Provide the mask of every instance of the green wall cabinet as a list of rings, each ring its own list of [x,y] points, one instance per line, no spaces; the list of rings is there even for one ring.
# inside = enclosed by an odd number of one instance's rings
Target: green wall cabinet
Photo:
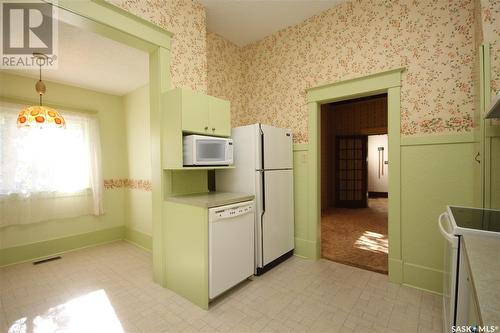
[[[229,137],[231,133],[230,110],[230,102],[187,89],[183,88],[177,88],[166,92],[162,95],[163,103],[166,107],[162,111],[162,164],[164,169],[183,169],[183,153],[182,155],[183,142],[182,137],[186,134],[196,134],[225,137]]]
[[[201,93],[185,89],[176,89],[180,92],[176,94],[176,98],[180,98],[180,104],[176,111],[181,113],[181,120],[182,131],[193,133],[207,134],[209,128],[208,109],[208,100],[207,96]]]
[[[166,93],[172,95],[172,98],[180,99],[172,112],[181,114],[181,128],[184,133],[192,133],[206,135],[221,136],[223,137],[230,136],[230,102],[211,96],[206,95],[202,93],[183,88],[178,88]]]
[[[230,108],[230,102],[225,100],[210,96],[208,96],[208,115],[209,131],[212,135],[225,136],[231,136]]]

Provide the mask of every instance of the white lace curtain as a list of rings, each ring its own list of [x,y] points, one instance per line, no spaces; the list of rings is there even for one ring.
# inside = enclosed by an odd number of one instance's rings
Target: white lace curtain
[[[92,115],[76,113],[61,110],[66,120],[67,125],[66,129],[51,129],[17,128],[16,122],[18,113],[22,106],[8,103],[0,103],[0,227],[10,225],[34,223],[49,220],[87,215],[99,215],[103,213],[102,197],[103,187],[101,160],[99,126],[97,118]]]

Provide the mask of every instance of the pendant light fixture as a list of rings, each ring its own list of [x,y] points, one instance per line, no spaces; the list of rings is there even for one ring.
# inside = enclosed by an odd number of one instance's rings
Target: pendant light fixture
[[[18,114],[17,123],[18,128],[27,127],[50,128],[66,128],[66,123],[62,115],[57,110],[42,105],[42,97],[46,91],[46,87],[42,79],[42,65],[46,63],[48,58],[45,54],[37,53],[32,54],[36,58],[36,62],[39,67],[39,79],[35,85],[35,89],[39,95],[39,105],[31,106],[24,109]]]

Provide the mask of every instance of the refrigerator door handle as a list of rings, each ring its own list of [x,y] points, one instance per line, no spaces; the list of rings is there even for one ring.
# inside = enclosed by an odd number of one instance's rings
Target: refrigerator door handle
[[[260,146],[261,157],[260,155],[261,161],[261,169],[265,169],[264,158],[264,138],[264,133],[262,129],[261,124],[259,124],[260,140],[261,148]]]
[[[260,221],[260,245],[261,243],[260,252],[260,257],[261,255],[260,261],[261,259],[262,266],[264,266],[264,248],[263,243],[264,245],[263,227],[264,222],[263,222],[265,211],[263,211],[261,212]]]
[[[265,212],[265,175],[264,170],[256,170],[261,174],[257,177],[259,178],[257,190],[256,197],[261,197],[257,204],[258,209],[256,213],[258,220],[256,226],[256,244],[257,248],[256,253],[256,267],[264,267],[264,248],[263,244],[264,240],[263,232],[264,226],[264,221],[263,223]]]
[[[262,191],[261,195],[262,201],[262,215],[264,214],[266,209],[265,204],[266,204],[265,195],[265,173],[263,170],[261,173],[262,185],[261,189]]]

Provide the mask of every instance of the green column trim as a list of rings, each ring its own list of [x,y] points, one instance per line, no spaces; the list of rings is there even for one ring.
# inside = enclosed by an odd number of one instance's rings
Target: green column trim
[[[307,251],[315,253],[312,258],[317,259],[321,258],[321,189],[320,168],[321,164],[320,147],[321,130],[320,121],[320,104],[315,102],[308,102],[308,119],[309,147],[308,156],[309,154],[308,165],[308,221],[307,234],[309,243],[314,247],[314,251]]]
[[[399,68],[391,70],[352,79],[337,82],[330,84],[314,87],[307,90],[307,102],[321,102],[321,104],[330,103],[339,100],[343,100],[373,95],[386,92],[390,87],[397,87],[401,85],[401,72],[405,70],[405,68]]]
[[[150,54],[150,124],[151,140],[152,168],[151,172],[152,178],[152,219],[153,241],[153,276],[155,281],[163,286],[166,286],[165,276],[166,264],[165,255],[164,232],[162,222],[162,204],[164,191],[168,186],[166,177],[164,177],[162,169],[162,151],[161,144],[162,130],[160,125],[162,122],[162,111],[164,108],[164,102],[161,97],[163,93],[170,89],[170,58],[170,54],[168,50],[160,47],[154,52]]]
[[[490,43],[485,43],[481,45],[480,52],[481,55],[480,60],[480,72],[481,110],[480,114],[481,124],[481,129],[480,134],[484,144],[482,148],[483,152],[483,175],[482,184],[484,185],[483,192],[484,200],[483,204],[485,208],[490,208],[492,204],[491,201],[491,192],[492,188],[491,183],[491,143],[491,139],[497,131],[494,126],[491,125],[491,119],[483,119],[491,100],[491,66]]]
[[[59,11],[59,19],[73,25],[78,26],[85,30],[91,31],[148,52],[152,52],[159,46],[170,50],[170,40],[173,34],[149,21],[148,21],[103,0],[78,1],[70,0],[53,1],[53,5],[65,10]],[[89,19],[90,20],[82,20],[82,17]]]
[[[486,164],[490,164],[488,160],[486,160],[485,145],[485,120],[483,117],[483,113],[485,108],[484,95],[485,84],[484,79],[484,45],[481,45],[478,50],[479,54],[479,101],[478,120],[478,124],[475,125],[479,127],[477,131],[479,146],[479,151],[481,158],[483,162],[480,166],[479,187],[480,207],[486,207],[485,198],[485,192],[486,188],[485,177]]]
[[[308,164],[309,146],[307,143],[293,144],[293,164],[294,168],[293,172],[294,190],[294,232],[295,242],[294,255],[306,258],[313,258],[317,257],[318,245],[315,239],[310,240],[308,221],[309,220],[308,199],[308,188],[309,184],[308,175]]]
[[[403,282],[403,276],[401,238],[401,172],[400,168],[401,160],[400,110],[401,74],[404,68],[395,69],[371,75],[312,88],[307,90],[309,143],[309,171],[308,202],[309,226],[308,242],[316,242],[316,249],[314,258],[320,258],[321,239],[320,174],[321,159],[320,154],[320,110],[321,104],[384,93],[388,93],[388,112],[389,156],[390,161],[389,168],[389,209],[389,279],[394,282]]]
[[[0,267],[28,261],[33,261],[45,258],[88,247],[102,244],[123,239],[125,234],[125,228],[122,226],[112,228],[61,238],[8,248],[0,249]]]
[[[389,251],[388,255],[390,264],[388,273],[390,282],[403,282],[404,275],[400,275],[404,268],[398,266],[402,261],[402,244],[401,240],[402,236],[401,213],[401,146],[400,125],[401,121],[400,116],[401,113],[400,108],[401,88],[399,87],[391,87],[387,89],[388,99],[388,158],[390,162],[388,168],[388,172],[390,176],[388,182],[389,195],[388,210],[388,229]],[[399,73],[399,79],[401,79],[401,73]]]

